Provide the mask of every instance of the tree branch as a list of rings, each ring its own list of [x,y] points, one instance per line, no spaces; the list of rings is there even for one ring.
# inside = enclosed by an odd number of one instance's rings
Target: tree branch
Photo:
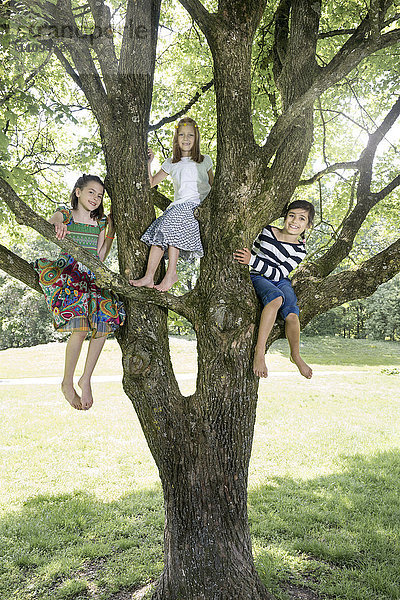
[[[395,189],[400,184],[400,180],[398,176],[380,192],[376,193],[371,193],[372,169],[373,161],[379,144],[400,115],[400,96],[378,128],[369,136],[369,140],[356,163],[360,176],[357,188],[357,204],[343,222],[340,234],[332,246],[312,265],[316,276],[328,276],[350,252],[355,238],[367,215],[380,200]]]
[[[268,164],[275,153],[285,138],[286,133],[293,124],[296,118],[305,110],[327,89],[339,81],[353,69],[366,57],[380,49],[387,47],[396,43],[400,40],[400,29],[398,29],[379,37],[379,40],[367,39],[356,45],[354,37],[351,38],[352,44],[346,42],[345,46],[338,53],[325,68],[321,69],[319,75],[317,75],[309,89],[299,98],[289,106],[286,110],[278,119],[272,128],[263,148],[261,150],[263,156],[263,160]],[[345,50],[346,43],[348,45]]]
[[[341,29],[333,30],[325,32],[320,32],[318,36],[319,39],[324,39],[337,36],[346,35],[350,35],[354,34],[356,30],[353,28],[349,29]]]
[[[2,245],[0,243],[0,269],[1,269],[30,287],[39,292],[42,293],[42,289],[40,288],[38,275],[30,263],[18,256]]]
[[[323,39],[337,36],[346,35],[351,35],[355,33],[357,29],[351,28],[346,29],[341,29],[333,30],[325,32],[319,32],[319,39]],[[400,13],[395,13],[391,18],[386,20],[383,24],[382,29],[387,27],[400,18]]]
[[[147,77],[154,72],[159,18],[161,0],[128,0],[119,64],[119,74],[123,76],[138,77]]]
[[[315,174],[311,177],[307,179],[301,180],[299,181],[298,186],[305,186],[310,185],[320,180],[324,175],[344,169],[347,170],[358,170],[359,166],[358,161],[350,161],[346,162],[341,162],[333,164]]]
[[[52,49],[53,48],[54,52],[58,59],[64,67],[66,72],[73,80],[77,84],[79,88],[83,90],[82,82],[79,76],[76,72],[73,67],[59,48],[51,44]]]
[[[210,80],[207,84],[203,85],[200,89],[186,105],[179,111],[173,115],[165,117],[155,124],[149,126],[148,131],[153,131],[157,130],[163,126],[164,124],[172,122],[179,118],[189,111],[190,108],[198,101],[202,94],[209,90],[214,84],[214,80]]]
[[[362,170],[371,173],[372,164],[376,151],[377,147],[387,133],[394,124],[400,114],[400,96],[379,127],[370,135],[368,144],[357,161],[351,161],[335,163],[315,174],[310,178],[300,181],[298,185],[301,186],[310,185],[320,180],[324,175],[343,169]],[[367,177],[367,181],[363,181],[362,185],[368,192],[371,181]],[[393,185],[397,178],[387,187],[392,186],[389,191],[392,191],[398,185]],[[364,169],[361,168],[364,163]],[[390,192],[385,192],[385,195]],[[375,194],[376,198],[379,195]]]
[[[49,62],[53,53],[53,49],[51,47],[47,56],[43,62],[35,69],[28,76],[25,80],[22,86],[26,91],[32,86],[28,85],[33,81],[36,76]],[[4,105],[13,95],[15,93],[13,89],[14,81],[18,79],[16,76],[10,86],[11,91],[6,94],[0,101],[0,106]]]
[[[362,196],[370,193],[372,177],[372,166],[376,151],[379,144],[397,119],[400,113],[400,96],[381,124],[369,137],[369,142],[359,158],[360,172],[360,178],[358,188],[358,195]]]
[[[289,19],[292,0],[281,0],[275,14],[275,26],[273,50],[273,55],[274,59],[273,68],[275,80],[278,80],[282,70],[286,55],[288,45],[289,31]]]
[[[202,3],[198,0],[179,0],[181,4],[187,11],[200,28],[208,40],[210,35],[212,26],[214,21],[212,14],[208,12]]]
[[[395,189],[400,186],[400,175],[397,175],[392,181],[379,192],[378,191],[375,195],[377,202],[381,201],[384,198],[388,195]]]
[[[109,7],[105,5],[104,0],[88,0],[89,5],[95,22],[95,30],[92,39],[93,47],[99,62],[105,85],[108,92],[114,96],[116,87],[115,80],[118,69],[118,61],[116,55],[112,34],[111,17],[111,12]]]
[[[300,268],[293,282],[299,297],[302,326],[306,325],[312,318],[346,302],[372,295],[380,285],[395,276],[400,270],[400,238],[386,249],[363,263],[355,270],[348,270],[320,279],[315,279],[309,269],[310,265],[306,264]]]
[[[150,193],[151,198],[155,206],[164,211],[171,203],[171,202],[165,195],[158,191],[155,186],[155,188],[151,188]]]
[[[37,6],[42,18],[46,20],[49,26],[49,30],[42,42],[49,47],[57,48],[56,54],[68,73],[84,92],[99,122],[108,116],[107,96],[90,51],[89,45],[92,36],[82,36],[76,24],[72,9],[70,0],[58,0],[56,4],[47,3],[45,11],[39,2],[32,2],[31,11]],[[63,45],[69,52],[75,65],[75,71],[57,44]],[[67,28],[70,32],[71,37],[64,35]]]

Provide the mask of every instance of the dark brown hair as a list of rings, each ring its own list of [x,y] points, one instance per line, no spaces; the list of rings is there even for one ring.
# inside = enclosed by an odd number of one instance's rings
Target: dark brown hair
[[[200,163],[203,161],[204,157],[200,152],[200,136],[199,129],[197,124],[192,118],[188,117],[183,117],[178,123],[175,127],[175,131],[173,139],[173,152],[172,163],[176,163],[180,161],[182,157],[182,153],[178,141],[179,128],[189,125],[193,126],[195,134],[195,140],[191,152],[190,158],[195,162]]]
[[[83,174],[76,182],[70,196],[71,204],[73,209],[76,209],[78,205],[78,198],[76,194],[76,189],[78,188],[82,190],[92,181],[100,184],[104,188],[105,187],[104,183],[98,176],[94,175],[87,174]],[[94,210],[90,212],[90,216],[94,219],[99,220],[104,216],[104,212],[103,199],[100,205]]]
[[[312,203],[304,200],[296,200],[285,206],[282,212],[281,217],[285,219],[289,211],[299,208],[308,211],[308,225],[312,225],[314,219],[315,213],[315,209]]]
[[[298,208],[308,211],[308,226],[312,226],[315,214],[315,209],[312,203],[304,200],[296,200],[286,205],[283,210],[281,216],[285,219],[290,211]],[[305,232],[303,232],[302,236],[303,242],[305,239]]]

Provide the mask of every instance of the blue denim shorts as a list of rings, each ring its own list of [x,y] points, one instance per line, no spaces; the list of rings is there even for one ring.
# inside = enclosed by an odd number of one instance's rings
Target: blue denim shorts
[[[290,313],[294,313],[299,317],[299,309],[297,305],[297,298],[289,279],[285,278],[278,281],[272,281],[267,279],[263,276],[255,273],[250,273],[250,277],[258,297],[264,307],[276,298],[282,297],[283,301],[278,313],[280,314],[284,320]]]

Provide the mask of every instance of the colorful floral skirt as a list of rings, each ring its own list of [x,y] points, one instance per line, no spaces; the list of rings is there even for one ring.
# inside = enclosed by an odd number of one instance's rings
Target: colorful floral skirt
[[[91,332],[92,337],[102,337],[114,332],[124,322],[125,314],[122,302],[109,290],[101,289],[94,284],[95,278],[94,274],[81,263],[77,262],[73,257],[67,254],[62,254],[56,261],[41,258],[35,261],[33,266],[39,275],[39,283],[44,293],[47,304],[53,316],[54,325],[57,330],[70,332],[77,331],[84,331]]]

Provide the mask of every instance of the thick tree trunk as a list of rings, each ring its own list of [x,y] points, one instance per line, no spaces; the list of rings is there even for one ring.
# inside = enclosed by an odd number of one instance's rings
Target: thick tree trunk
[[[225,469],[211,428],[208,434],[204,432],[202,448],[192,453],[192,460],[187,461],[188,451],[181,459],[175,477],[164,480],[165,514],[165,568],[157,590],[154,595],[154,600],[177,600],[181,598],[187,600],[243,600],[266,600],[270,597],[259,581],[253,562],[246,507],[246,482],[238,465],[231,465],[229,472]]]
[[[207,312],[209,316],[198,329],[198,357],[199,371],[196,394],[184,400],[182,413],[174,416],[173,431],[169,432],[170,442],[169,452],[156,456],[164,491],[165,505],[165,568],[153,600],[230,600],[234,597],[240,600],[266,600],[271,598],[262,585],[255,569],[252,554],[247,512],[247,478],[253,435],[257,394],[257,383],[252,373],[249,360],[252,348],[254,326],[247,324],[235,341],[232,335],[232,322],[227,323],[225,311],[226,299],[217,296]],[[233,316],[229,309],[229,321]]]
[[[165,508],[164,571],[154,596],[154,600],[220,600],[236,598],[240,600],[266,600],[270,597],[262,585],[254,567],[247,514],[247,477],[253,434],[257,393],[257,384],[252,376],[249,361],[252,343],[252,328],[248,328],[236,345],[227,340],[222,348],[215,340],[214,331],[199,336],[199,366],[198,391],[192,396],[185,398],[180,395],[170,365],[165,364],[165,337],[159,335],[153,346],[146,335],[146,347],[125,330],[122,341],[124,369],[124,388],[136,409],[150,448],[159,470],[164,492]]]

